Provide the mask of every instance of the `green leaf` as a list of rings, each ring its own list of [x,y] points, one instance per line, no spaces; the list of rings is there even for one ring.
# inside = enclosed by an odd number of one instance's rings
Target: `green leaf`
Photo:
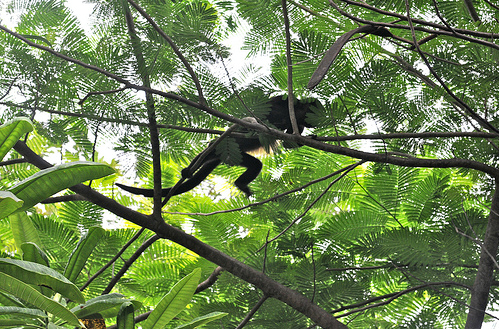
[[[30,242],[35,244],[40,247],[42,244],[37,231],[32,222],[30,218],[23,212],[18,212],[9,216],[10,224],[15,242],[16,247],[18,251],[21,251],[21,245]]]
[[[6,306],[1,306],[0,309],[0,314],[16,315],[16,316],[32,318],[34,317],[41,318],[47,318],[47,314],[46,314],[38,309],[34,309],[22,307]]]
[[[202,316],[198,317],[194,319],[190,322],[186,324],[177,327],[174,329],[191,329],[196,328],[200,326],[221,318],[227,315],[228,315],[228,313],[222,312],[213,312]]]
[[[32,262],[40,264],[49,267],[49,261],[47,255],[35,244],[31,242],[27,242],[29,243],[22,243],[21,247],[23,254],[23,260]]]
[[[15,196],[13,193],[6,191],[0,191],[0,219],[6,217],[14,212],[18,209],[22,207],[24,201]]]
[[[27,261],[3,258],[0,258],[0,272],[8,274],[28,284],[48,287],[73,301],[80,303],[84,303],[84,298],[81,292],[75,285],[62,275],[54,270],[43,265]]]
[[[0,291],[11,294],[21,299],[26,301],[40,309],[52,314],[57,317],[65,321],[71,325],[81,327],[80,322],[76,316],[62,305],[44,296],[28,284],[2,272],[0,272],[0,282],[3,282],[0,286]]]
[[[191,300],[201,276],[201,269],[197,268],[174,285],[172,289],[166,294],[151,313],[143,325],[143,329],[163,329],[176,315],[182,311]]]
[[[22,117],[18,117],[0,126],[0,162],[10,149],[14,146],[21,136],[33,130],[33,126],[31,122],[28,118]]]
[[[117,329],[133,329],[135,325],[134,314],[134,307],[132,303],[130,302],[125,302],[121,306],[117,316]]]
[[[7,306],[12,306],[25,307],[25,305],[17,298],[9,294],[5,294],[1,292],[0,293],[0,305]]]
[[[80,183],[86,181],[103,177],[114,173],[116,171],[111,167],[104,164],[82,161],[63,164],[42,170],[31,176],[9,189],[14,194],[25,202],[22,208],[17,211],[23,211],[56,193],[62,190]]]
[[[24,327],[26,326],[26,322],[25,320],[15,319],[0,319],[0,327]]]
[[[75,249],[72,253],[64,271],[64,276],[72,282],[74,282],[83,268],[88,258],[96,246],[100,241],[105,231],[102,227],[91,227],[85,236],[82,237],[78,243]]]
[[[95,298],[89,300],[84,304],[74,307],[71,311],[75,313],[79,318],[88,318],[95,314],[100,314],[104,318],[116,317],[120,309],[124,302],[130,302],[134,305],[135,309],[141,308],[141,303],[137,301],[124,298],[124,296],[116,293],[111,293],[113,294],[102,295]]]

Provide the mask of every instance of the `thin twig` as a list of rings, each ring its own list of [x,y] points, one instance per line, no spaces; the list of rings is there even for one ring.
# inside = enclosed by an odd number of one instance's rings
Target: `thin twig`
[[[263,246],[259,248],[256,252],[260,252],[264,248],[270,243],[276,240],[289,230],[291,227],[304,217],[313,206],[325,195],[332,186],[344,177],[351,171],[366,161],[360,161],[356,163],[349,166],[339,177],[332,181],[316,199],[312,201],[310,205],[306,207],[306,209],[299,215],[284,229],[273,238],[267,241]]]
[[[390,16],[394,17],[402,21],[406,21],[408,20],[407,16],[393,12],[388,11],[380,9],[370,5],[365,2],[360,2],[349,0],[340,0],[347,4],[356,6],[361,7],[380,14],[385,17]],[[499,35],[495,33],[490,33],[478,31],[455,28],[455,32],[464,35],[471,35],[475,37],[487,39],[495,39],[499,38]],[[443,25],[432,22],[414,18],[413,17],[412,21],[417,24],[422,25],[433,27],[437,30],[447,31],[447,26]]]
[[[116,93],[123,91],[127,89],[126,87],[121,87],[123,88],[120,88],[112,90],[100,91],[90,92],[82,99],[78,102],[78,105],[83,105],[84,102],[90,97],[96,95],[104,95]]]
[[[149,23],[165,40],[167,42],[186,68],[190,75],[196,87],[198,94],[200,104],[205,104],[205,100],[203,95],[203,91],[200,83],[194,71],[187,60],[171,38],[167,35],[141,7],[132,0],[128,0],[129,3],[146,19]]]
[[[8,160],[0,162],[0,166],[6,166],[21,163],[26,163],[27,161],[27,160],[23,158],[18,158],[20,159],[16,159]]]
[[[268,296],[264,295],[263,295],[258,302],[254,306],[246,316],[240,323],[236,328],[236,329],[240,329],[244,327],[251,319],[253,316],[268,298]]]
[[[198,285],[196,289],[194,294],[200,293],[201,292],[207,289],[212,286],[217,281],[219,276],[224,270],[222,267],[218,266],[210,275],[207,279],[200,283]]]
[[[44,112],[72,117],[76,117],[105,122],[120,124],[143,127],[147,127],[149,123],[142,122],[138,122],[121,118],[115,118],[103,117],[86,113],[80,113],[63,111],[37,107],[36,110]],[[189,132],[200,133],[216,134],[220,135],[224,133],[224,131],[212,129],[200,128],[187,127],[168,124],[157,124],[157,128],[164,129],[170,129]],[[13,102],[0,102],[0,105],[12,106],[29,110],[33,110],[30,106],[12,103]]]
[[[80,289],[82,291],[88,286],[89,286],[94,279],[95,279],[114,263],[117,259],[121,257],[121,256],[132,243],[137,240],[145,229],[146,228],[142,228],[137,231],[137,233],[125,244],[111,260],[100,269],[91,277],[84,283]]]
[[[7,97],[11,90],[17,78],[16,76],[9,84],[9,85],[7,89],[3,95],[1,97],[0,95],[0,100],[5,99],[3,98]]]
[[[287,4],[286,0],[281,0],[281,4],[283,16],[285,30],[286,52],[287,76],[287,84],[288,106],[289,114],[291,125],[293,129],[293,133],[299,135],[300,133],[297,122],[295,112],[294,106],[293,85],[293,80],[291,52],[291,45],[290,26],[287,8]]]
[[[357,307],[359,308],[353,310],[336,316],[334,317],[339,318],[347,316],[373,308],[389,304],[398,298],[404,295],[415,291],[433,286],[444,285],[454,285],[468,289],[470,289],[469,287],[462,284],[450,281],[451,282],[436,282],[428,283],[409,288],[401,291],[380,296],[370,299],[360,303],[354,304],[349,305],[332,311],[333,314],[347,309],[351,309]],[[367,305],[381,299],[388,299],[371,305]],[[360,307],[364,305],[368,306]]]
[[[156,241],[160,238],[159,235],[155,234],[141,245],[128,260],[126,260],[121,268],[113,278],[109,282],[106,288],[103,291],[101,295],[108,294],[121,278],[136,260],[141,256],[144,251]]]
[[[351,166],[347,166],[327,175],[311,181],[299,187],[274,196],[272,197],[258,202],[252,203],[242,207],[225,210],[216,211],[208,213],[198,213],[176,212],[164,212],[170,214],[174,214],[192,216],[209,216],[219,214],[234,212],[240,211],[245,209],[261,205],[274,201],[282,197],[302,190],[312,185],[328,179],[339,174],[344,171],[349,169]]]
[[[391,23],[378,22],[362,19],[346,12],[339,7],[333,0],[329,0],[329,3],[341,14],[359,23],[385,27],[393,29],[399,29],[410,30],[410,27],[406,25],[395,24]],[[432,34],[444,35],[449,36],[455,36],[452,32],[448,31],[444,25],[436,24],[424,21],[419,24],[425,24],[428,26],[437,26],[436,29],[431,29],[423,27],[417,26],[414,27],[415,30]],[[486,46],[495,49],[499,49],[499,45],[492,42],[487,41],[468,36],[464,34],[459,34],[459,38],[470,42]],[[477,33],[482,37],[492,39],[498,38],[499,35],[487,33]],[[394,16],[403,18],[403,20],[408,20],[405,16],[393,13],[389,13]],[[341,0],[348,3],[357,4],[359,3],[353,1]],[[455,29],[456,32],[461,33],[461,29]],[[400,38],[396,39],[406,42],[407,40]],[[471,31],[465,30],[471,34],[476,31]]]
[[[407,9],[407,19],[411,33],[413,41],[415,45],[416,50],[425,63],[425,64],[434,77],[437,79],[441,86],[447,93],[452,98],[456,101],[459,106],[465,109],[468,114],[484,128],[495,132],[499,134],[499,129],[490,124],[487,120],[481,117],[466,103],[461,99],[454,94],[439,75],[437,73],[430,64],[427,58],[423,53],[417,43],[417,39],[415,33],[415,28],[412,19],[410,15],[409,9]]]

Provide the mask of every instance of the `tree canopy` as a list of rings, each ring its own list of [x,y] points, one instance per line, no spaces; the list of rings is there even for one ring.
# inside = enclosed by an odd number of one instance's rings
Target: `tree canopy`
[[[143,328],[244,328],[479,328],[486,321],[498,321],[494,313],[499,301],[496,276],[499,235],[498,153],[499,7],[489,0],[392,0],[388,1],[314,0],[211,0],[151,0],[89,1],[94,7],[88,26],[83,25],[63,0],[5,1],[0,26],[0,184],[0,274],[9,289],[0,288],[0,324],[12,327],[47,326],[51,313],[61,320],[55,324],[74,328],[76,319],[104,318],[107,326],[142,323]],[[220,165],[200,186],[183,194],[162,198],[159,191],[185,179],[180,172],[217,137],[216,153],[234,160],[240,153],[228,127],[250,139],[258,137],[267,150],[256,155],[264,163],[262,172],[250,185],[253,195],[248,197],[231,184],[246,170],[236,165]],[[311,126],[300,134],[243,118],[258,116],[271,96],[282,96],[287,100],[315,98],[322,103],[306,116]],[[117,188],[115,182],[154,189],[154,198],[133,195]],[[242,41],[245,58],[234,47]]]

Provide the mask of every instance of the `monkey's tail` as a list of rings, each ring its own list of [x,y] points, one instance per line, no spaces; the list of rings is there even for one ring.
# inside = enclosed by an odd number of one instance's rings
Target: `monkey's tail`
[[[146,197],[153,197],[154,193],[153,194],[153,189],[138,188],[125,185],[119,183],[115,183],[118,187],[124,190],[133,194],[140,195],[142,195]]]

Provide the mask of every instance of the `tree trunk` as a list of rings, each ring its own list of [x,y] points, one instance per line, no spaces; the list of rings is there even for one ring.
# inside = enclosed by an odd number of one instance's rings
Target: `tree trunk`
[[[481,251],[478,270],[475,281],[473,285],[470,303],[470,307],[467,318],[465,329],[479,329],[482,325],[488,300],[489,292],[493,279],[493,275],[495,264],[494,260],[497,254],[499,239],[499,202],[498,183],[496,178],[495,192],[493,196],[487,227]]]

